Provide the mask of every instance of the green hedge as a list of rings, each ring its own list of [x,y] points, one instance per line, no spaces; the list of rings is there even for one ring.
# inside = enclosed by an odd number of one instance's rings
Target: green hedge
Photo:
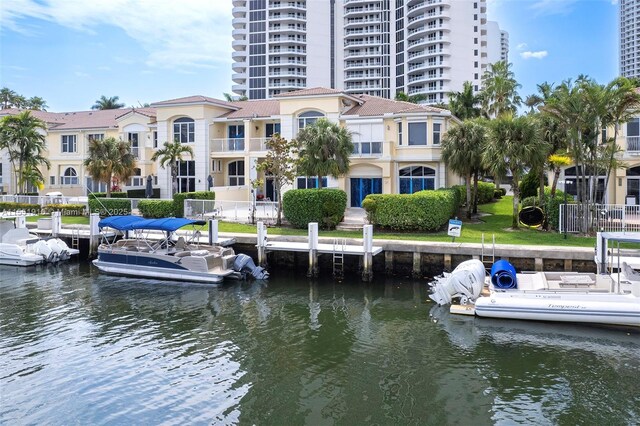
[[[174,201],[164,200],[140,200],[138,203],[138,209],[140,213],[143,217],[148,218],[163,218],[170,217],[174,216],[175,212],[175,205]]]
[[[85,204],[49,204],[44,206],[42,210],[42,214],[50,214],[51,212],[58,211],[62,212],[63,216],[83,216],[85,213]]]
[[[10,202],[0,202],[0,211],[15,211],[19,210],[24,211],[28,213],[33,213],[37,214],[40,212],[41,208],[39,204],[22,203]]]
[[[435,231],[443,227],[456,212],[458,207],[456,203],[459,196],[456,189],[446,189],[437,191],[429,190],[422,191],[412,194],[376,194],[368,195],[363,202],[363,207],[367,212],[370,222],[377,226],[394,230],[429,231]]]
[[[106,192],[93,192],[88,195],[88,199],[95,198],[106,198]],[[112,192],[110,198],[128,198],[128,196],[126,192]]]
[[[490,202],[494,199],[496,188],[494,184],[480,181],[478,183],[478,204],[485,204]],[[450,188],[458,191],[460,198],[460,206],[465,205],[466,203],[466,185],[455,185]],[[473,184],[471,188],[473,195]]]
[[[290,224],[297,228],[306,228],[309,223],[316,222],[321,229],[333,229],[343,219],[347,201],[347,196],[346,192],[336,189],[299,189],[297,190],[289,190],[283,196],[283,212],[285,217]]]
[[[456,192],[456,196],[459,201],[458,202],[458,209],[465,205],[466,203],[466,186],[464,185],[455,185],[450,188]]]
[[[127,193],[127,198],[135,198],[142,199],[147,198],[146,195],[146,189],[130,189],[132,190],[127,190],[126,195]],[[160,189],[158,188],[153,188],[153,193],[151,197],[149,198],[157,199],[161,198],[160,197]]]
[[[211,200],[215,200],[215,192],[207,191],[198,191],[194,192],[190,192],[176,193],[173,197],[175,212],[175,217],[184,217],[184,200],[188,199]]]
[[[94,199],[96,198],[89,198],[89,207],[90,213],[99,213],[102,217],[118,215],[127,215],[131,214],[131,204],[129,200],[106,198]]]

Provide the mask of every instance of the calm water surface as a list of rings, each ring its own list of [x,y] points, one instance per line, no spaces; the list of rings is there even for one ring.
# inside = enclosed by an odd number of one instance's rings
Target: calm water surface
[[[638,424],[640,420],[640,333],[628,330],[488,320],[453,316],[429,303],[425,284],[399,279],[369,285],[289,278],[276,275],[268,284],[238,283],[218,289],[152,283],[148,281],[101,276],[87,265],[69,264],[55,268],[23,269],[0,266],[0,424],[176,424],[342,424],[347,425],[370,424]]]

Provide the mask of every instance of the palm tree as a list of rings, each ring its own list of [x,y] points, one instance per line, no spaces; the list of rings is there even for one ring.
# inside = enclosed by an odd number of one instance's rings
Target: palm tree
[[[107,198],[111,196],[112,179],[115,177],[124,182],[133,175],[136,164],[135,158],[131,151],[131,143],[120,140],[116,140],[113,136],[102,140],[90,139],[88,149],[88,155],[83,164],[92,178],[97,181],[106,183],[107,189]]]
[[[299,171],[306,176],[318,176],[318,187],[322,189],[322,177],[327,175],[337,178],[348,173],[350,164],[350,157],[353,151],[352,135],[347,129],[329,121],[325,118],[320,118],[316,122],[305,127],[299,132],[296,141],[300,150],[300,158]]]
[[[151,158],[151,161],[155,161],[160,160],[160,165],[163,169],[169,164],[172,180],[172,197],[177,191],[177,181],[178,163],[183,161],[183,154],[188,154],[192,157],[194,156],[193,149],[189,146],[183,144],[177,140],[172,143],[166,142],[163,144],[163,148],[157,150]]]
[[[6,87],[3,87],[0,91],[0,101],[2,104],[2,109],[6,109],[11,108],[14,104],[14,100],[17,95],[17,93],[10,89]]]
[[[19,114],[6,116],[0,120],[0,149],[6,148],[15,174],[17,185],[16,189],[18,193],[24,193],[26,181],[25,176],[25,171],[33,175],[33,170],[41,166],[50,167],[50,161],[43,155],[46,150],[45,138],[46,124],[39,119],[31,115],[31,111],[25,111]]]
[[[460,92],[451,92],[448,94],[449,98],[449,105],[448,107],[452,114],[463,120],[475,118],[480,116],[480,109],[478,106],[481,102],[481,96],[474,94],[473,86],[471,82],[465,81],[463,85],[463,90]]]
[[[226,101],[228,102],[243,101],[247,101],[248,99],[248,97],[243,95],[244,96],[240,96],[236,99],[230,94],[225,92],[223,95]]]
[[[408,95],[405,93],[401,91],[396,93],[395,100],[398,101],[413,103],[417,104],[427,100],[427,95],[425,94],[420,94]]]
[[[482,121],[478,120],[465,120],[461,124],[453,125],[447,132],[443,138],[441,152],[443,160],[447,166],[453,171],[464,177],[466,182],[466,193],[467,219],[471,218],[473,207],[471,187],[472,176],[477,172],[480,166],[482,158],[482,153],[486,140],[486,128]]]
[[[96,110],[100,110],[119,109],[124,107],[126,105],[123,103],[119,103],[119,97],[115,96],[108,98],[106,96],[102,95],[90,109]]]
[[[48,107],[47,103],[44,99],[40,97],[35,96],[30,98],[27,101],[27,105],[28,109],[35,110],[45,111]]]
[[[503,179],[509,171],[513,177],[512,188],[514,193],[513,204],[512,227],[518,229],[518,208],[520,195],[519,184],[527,168],[533,164],[538,164],[543,161],[546,150],[546,143],[541,136],[536,121],[527,116],[515,118],[510,114],[504,114],[490,122],[488,140],[482,156],[483,162],[490,171]]]
[[[515,113],[522,100],[516,90],[522,86],[515,81],[515,75],[511,69],[511,64],[504,61],[500,61],[489,65],[489,70],[485,71],[482,80],[482,105],[484,114],[488,117],[497,117],[506,113]]]

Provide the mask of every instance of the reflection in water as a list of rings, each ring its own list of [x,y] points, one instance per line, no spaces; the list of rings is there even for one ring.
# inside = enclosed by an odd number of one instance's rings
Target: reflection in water
[[[392,424],[591,423],[632,423],[638,419],[640,370],[638,336],[624,331],[450,317],[446,310],[429,307],[424,283],[394,280],[368,285],[276,277],[269,283],[237,283],[217,289],[102,276],[85,266],[73,263],[54,268],[26,269],[4,268],[0,272],[0,423],[92,424],[96,423],[231,424]]]

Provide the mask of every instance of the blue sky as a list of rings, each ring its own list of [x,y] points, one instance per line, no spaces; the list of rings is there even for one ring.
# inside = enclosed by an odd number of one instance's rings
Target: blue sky
[[[77,0],[1,0],[0,5],[0,86],[9,88],[25,96],[41,96],[47,101],[50,111],[87,110],[101,95],[117,96],[128,106],[197,94],[221,98],[223,92],[231,92],[231,18],[231,0]],[[510,32],[510,61],[522,88],[520,92],[523,97],[536,91],[536,84],[546,81],[557,83],[584,73],[605,84],[618,74],[617,37],[617,3],[611,0],[489,0],[488,9],[489,19],[499,21],[501,28]]]

